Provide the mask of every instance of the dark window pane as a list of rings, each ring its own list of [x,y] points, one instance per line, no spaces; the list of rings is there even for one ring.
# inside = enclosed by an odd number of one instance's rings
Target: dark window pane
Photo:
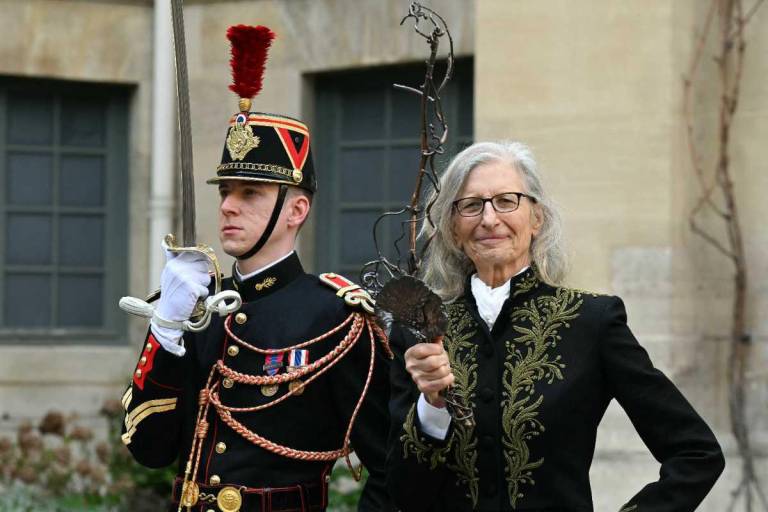
[[[49,264],[51,260],[51,249],[52,219],[50,215],[30,214],[9,214],[7,217],[6,264]]]
[[[102,147],[105,142],[106,117],[107,105],[103,100],[98,100],[78,98],[65,98],[62,103],[61,138],[63,145],[86,147]]]
[[[420,162],[420,150],[418,144],[411,147],[398,147],[391,150],[389,156],[389,199],[399,205],[405,206],[410,204],[411,196],[413,193]],[[426,176],[422,182],[422,191],[428,183]]]
[[[343,140],[377,139],[384,136],[384,97],[376,91],[362,90],[354,90],[346,93],[341,97],[342,111],[342,118],[341,135]]]
[[[103,323],[103,280],[101,276],[61,276],[59,280],[58,303],[58,325],[65,327],[100,327]]]
[[[473,133],[473,117],[474,113],[473,104],[473,84],[472,80],[473,76],[471,74],[462,76],[458,83],[459,92],[458,119],[455,125],[458,127],[457,134],[466,137],[472,137]]]
[[[53,128],[52,124],[53,102],[51,98],[43,95],[31,95],[9,94],[8,99],[8,110],[7,141],[12,144],[28,144],[49,145],[53,143]]]
[[[104,221],[101,216],[90,216],[64,215],[60,218],[59,263],[66,266],[101,266],[103,262],[104,238],[103,227]]]
[[[420,96],[411,92],[400,90],[392,90],[391,95],[392,100],[391,134],[393,138],[411,138],[417,145],[420,137]]]
[[[339,178],[341,182],[341,201],[348,202],[375,201],[381,201],[385,199],[383,188],[384,149],[340,149],[339,162]]]
[[[373,259],[375,254],[374,248],[372,231],[374,223],[379,214],[378,212],[368,211],[347,211],[345,212],[340,212],[341,264],[361,264]]]
[[[61,169],[59,186],[60,192],[60,204],[67,206],[102,206],[104,202],[104,158],[100,156],[88,156],[68,155],[61,158]]]
[[[381,238],[380,249],[384,255],[394,263],[398,263],[399,258],[401,267],[406,268],[407,255],[409,250],[410,230],[410,213],[404,213],[396,216],[388,216],[383,219],[381,223],[378,232]]]
[[[51,297],[51,277],[47,275],[17,274],[6,274],[6,280],[4,292],[4,322],[6,327],[25,327],[30,328],[50,326]]]
[[[7,179],[8,183],[7,192],[7,203],[13,205],[50,205],[52,201],[52,156],[48,154],[8,153]]]

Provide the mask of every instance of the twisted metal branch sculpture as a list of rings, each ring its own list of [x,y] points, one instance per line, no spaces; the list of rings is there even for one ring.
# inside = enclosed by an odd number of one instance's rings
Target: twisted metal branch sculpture
[[[416,277],[420,269],[423,255],[431,242],[430,236],[419,249],[417,242],[419,232],[424,223],[434,226],[430,213],[439,191],[439,183],[434,157],[444,153],[448,132],[448,123],[444,113],[441,94],[452,76],[454,65],[453,42],[445,20],[434,11],[414,1],[400,24],[412,20],[415,32],[427,42],[429,50],[423,83],[417,87],[395,84],[396,89],[420,95],[420,156],[415,184],[409,203],[398,210],[385,212],[373,224],[373,238],[378,258],[365,264],[360,272],[363,285],[377,300],[376,312],[379,322],[388,335],[394,321],[409,330],[419,342],[430,342],[441,338],[448,326],[441,299]],[[395,259],[391,260],[385,256],[377,236],[378,228],[384,219],[399,219],[405,217],[400,223],[400,236],[394,241]],[[472,410],[462,397],[449,387],[443,394],[449,412],[456,421],[473,424]],[[444,37],[448,43],[448,52],[444,70],[438,78],[437,66],[440,43]],[[437,192],[424,207],[420,205],[425,178]],[[399,245],[407,237],[408,253],[404,256]]]

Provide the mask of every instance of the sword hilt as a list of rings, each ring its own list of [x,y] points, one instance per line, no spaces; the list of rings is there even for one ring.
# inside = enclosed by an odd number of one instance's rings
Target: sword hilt
[[[214,277],[214,293],[204,300],[199,298],[194,308],[190,319],[182,322],[175,322],[164,319],[157,315],[155,307],[150,302],[159,295],[155,291],[145,300],[132,297],[122,297],[119,303],[120,308],[131,314],[148,318],[153,318],[159,325],[198,333],[208,327],[213,313],[224,316],[238,310],[242,304],[242,300],[238,292],[233,290],[221,290],[222,282],[220,265],[213,249],[209,246],[202,244],[190,247],[178,246],[174,235],[170,234],[164,238],[162,245],[165,250],[178,253],[185,252],[192,252],[204,255],[213,269]]]

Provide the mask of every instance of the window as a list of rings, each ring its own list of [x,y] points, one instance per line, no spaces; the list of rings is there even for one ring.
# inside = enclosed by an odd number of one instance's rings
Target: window
[[[0,341],[5,343],[66,341],[79,343],[117,341],[123,338],[124,319],[117,307],[120,292],[126,290],[127,212],[127,90],[123,88],[92,84],[35,80],[0,79],[0,226]]]
[[[384,212],[401,208],[410,202],[419,162],[419,118],[420,98],[415,94],[395,89],[393,83],[415,86],[423,81],[423,64],[318,75],[315,80],[316,102],[313,136],[313,148],[318,177],[318,191],[316,201],[316,267],[319,272],[337,271],[357,280],[362,265],[376,257],[372,234],[373,223]],[[446,154],[436,160],[438,173],[443,170],[452,156],[472,142],[473,98],[472,61],[457,61],[454,75],[442,96],[449,129]],[[381,223],[377,234],[380,246],[390,258],[395,255],[394,242],[402,232],[400,222],[389,219]],[[407,239],[398,245],[404,255],[407,250]]]

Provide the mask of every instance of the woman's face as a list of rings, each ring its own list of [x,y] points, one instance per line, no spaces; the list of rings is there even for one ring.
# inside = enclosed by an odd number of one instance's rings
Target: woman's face
[[[530,248],[533,238],[538,232],[541,224],[536,205],[528,197],[521,197],[519,206],[515,211],[504,213],[497,213],[490,202],[485,202],[482,214],[472,217],[462,217],[454,208],[453,215],[453,229],[454,241],[475,265],[478,270],[489,267],[503,267],[516,272],[530,263]],[[456,199],[468,197],[490,198],[498,194],[509,192],[525,192],[522,179],[518,171],[507,163],[491,162],[477,166],[471,171]]]

